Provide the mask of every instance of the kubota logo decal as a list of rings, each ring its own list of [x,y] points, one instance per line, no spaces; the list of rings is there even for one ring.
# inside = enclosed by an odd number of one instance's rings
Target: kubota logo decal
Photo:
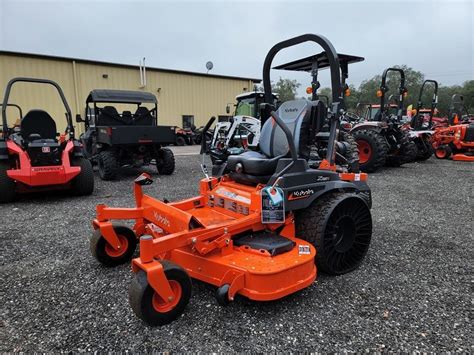
[[[314,190],[309,188],[305,190],[297,190],[290,193],[289,200],[293,200],[306,198],[314,194]]]
[[[153,214],[155,218],[158,222],[159,223],[168,227],[170,227],[170,221],[165,217],[159,214],[158,212],[154,211],[153,210]]]

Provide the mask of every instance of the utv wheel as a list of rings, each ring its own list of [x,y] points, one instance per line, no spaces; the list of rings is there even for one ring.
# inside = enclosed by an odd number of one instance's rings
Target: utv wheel
[[[388,146],[383,136],[375,130],[369,129],[363,129],[353,132],[352,134],[358,146],[359,164],[360,170],[367,172],[374,172],[384,166],[385,164],[388,151]]]
[[[296,231],[298,236],[314,245],[317,251],[316,262],[320,270],[329,274],[338,275],[347,273],[357,268],[363,260],[368,250],[372,233],[372,221],[370,211],[366,203],[355,194],[345,193],[338,193],[324,196],[315,202],[308,208],[298,213],[296,221]]]
[[[112,180],[116,178],[118,169],[118,164],[116,156],[114,152],[109,150],[104,150],[99,153],[98,156],[99,175],[102,180]]]
[[[347,162],[348,167],[348,171],[354,173],[359,173],[360,169],[359,164],[359,154],[357,142],[351,134],[347,132],[341,131],[339,139],[341,142],[345,142],[348,146],[345,153],[343,155]]]
[[[186,145],[186,141],[184,137],[180,136],[178,136],[176,137],[176,141],[175,145],[179,146],[183,146]]]
[[[123,226],[114,226],[114,230],[118,237],[122,247],[118,250],[115,250],[105,239],[101,234],[99,229],[95,230],[90,240],[90,249],[93,256],[101,263],[107,266],[116,266],[130,261],[135,251],[137,243],[137,239],[135,233],[127,227]]]
[[[7,172],[10,168],[8,164],[4,162],[0,162],[0,203],[6,203],[14,201],[16,198],[16,185],[15,181],[8,177]]]
[[[94,187],[94,177],[92,165],[88,159],[84,158],[76,158],[72,160],[72,166],[80,166],[81,170],[80,174],[73,179],[71,189],[74,194],[79,196],[88,195],[92,194]]]
[[[158,173],[162,175],[170,175],[174,172],[175,168],[175,161],[173,152],[170,149],[166,148],[161,148],[158,152],[158,153],[155,159],[156,161],[156,165]]]
[[[435,154],[436,158],[441,159],[447,159],[451,156],[452,152],[451,148],[449,146],[445,145],[441,145],[435,150]]]
[[[161,263],[174,295],[174,300],[171,302],[165,302],[154,290],[149,284],[147,278],[147,274],[143,271],[136,272],[129,289],[129,302],[135,314],[146,323],[152,326],[168,324],[179,317],[183,312],[188,303],[191,296],[192,285],[191,280],[185,270],[178,266],[168,261],[163,260]]]

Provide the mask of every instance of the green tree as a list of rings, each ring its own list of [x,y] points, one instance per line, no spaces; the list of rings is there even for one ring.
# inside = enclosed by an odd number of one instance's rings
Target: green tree
[[[283,102],[295,99],[297,93],[297,89],[302,85],[295,80],[288,79],[284,79],[280,77],[278,81],[274,85],[272,82],[272,92],[279,94],[279,101]]]

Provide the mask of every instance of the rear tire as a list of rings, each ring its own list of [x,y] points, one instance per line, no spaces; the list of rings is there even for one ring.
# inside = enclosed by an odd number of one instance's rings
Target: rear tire
[[[299,212],[296,217],[296,232],[297,236],[311,243],[317,250],[316,262],[319,269],[329,274],[338,275],[347,273],[357,268],[363,260],[369,248],[372,232],[372,222],[370,210],[365,201],[351,193],[332,193],[318,199],[308,208]]]
[[[82,157],[80,158],[76,158],[72,160],[72,166],[80,166],[81,170],[80,174],[73,179],[71,189],[74,194],[78,196],[89,195],[93,193],[94,187],[94,177],[92,165],[88,159]]]
[[[0,162],[0,203],[8,203],[14,201],[16,198],[16,185],[15,181],[8,177],[7,172],[10,168],[9,164],[6,162]]]
[[[101,234],[100,229],[95,230],[90,240],[90,250],[92,255],[102,264],[108,266],[116,266],[130,261],[135,251],[137,243],[137,238],[134,231],[124,226],[114,226],[113,228],[121,243],[122,250],[114,250]]]
[[[114,152],[110,150],[104,150],[98,153],[98,157],[99,175],[102,180],[113,180],[116,178],[118,170],[118,162],[116,156]]]
[[[184,311],[190,299],[192,291],[192,286],[191,279],[183,268],[168,261],[162,259],[161,263],[165,274],[175,295],[175,300],[170,304],[166,304],[153,289],[148,282],[146,273],[141,270],[136,273],[129,288],[129,302],[135,314],[146,323],[152,326],[168,324],[179,317]]]
[[[402,165],[407,163],[414,162],[418,155],[418,149],[415,142],[410,138],[408,134],[401,133],[400,144],[399,142],[400,148],[392,154],[387,156],[386,165],[393,167],[398,167]]]
[[[343,155],[347,162],[348,171],[352,173],[359,173],[360,169],[359,164],[359,157],[358,146],[356,141],[352,135],[348,132],[340,131],[340,142],[344,142],[348,144],[348,147],[344,155]]]
[[[177,136],[176,138],[176,142],[175,145],[179,146],[183,146],[187,143],[186,142],[185,138],[181,136]]]
[[[155,157],[157,170],[159,174],[164,175],[170,175],[174,172],[175,168],[175,160],[173,152],[168,148],[161,148],[158,152],[157,156]]]
[[[366,172],[374,172],[376,171],[385,165],[388,151],[388,146],[383,136],[377,131],[373,129],[361,129],[351,133],[358,146],[359,164],[360,170]]]
[[[429,136],[423,137],[419,138],[418,137],[419,141],[417,145],[418,153],[416,160],[420,161],[424,161],[427,160],[433,155],[434,151]]]

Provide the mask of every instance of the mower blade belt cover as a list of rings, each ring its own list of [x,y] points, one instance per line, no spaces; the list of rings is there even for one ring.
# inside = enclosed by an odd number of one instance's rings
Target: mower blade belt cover
[[[285,212],[284,205],[283,192],[282,188],[269,186],[262,189],[261,192],[262,209],[261,216],[262,223],[283,223],[285,220]]]

